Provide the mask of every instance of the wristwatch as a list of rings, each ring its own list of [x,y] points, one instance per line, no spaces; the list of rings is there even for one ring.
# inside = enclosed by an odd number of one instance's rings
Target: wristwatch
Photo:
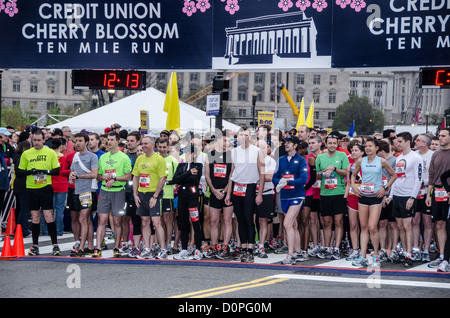
[[[389,189],[390,188],[386,185],[383,186],[383,187],[385,191],[388,191]]]

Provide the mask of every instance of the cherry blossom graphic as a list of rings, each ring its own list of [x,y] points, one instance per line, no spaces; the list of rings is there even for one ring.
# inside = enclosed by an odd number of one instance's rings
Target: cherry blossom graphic
[[[324,0],[314,0],[314,4],[313,2],[312,7],[318,11],[319,12],[320,12],[328,6],[327,2]]]
[[[305,11],[306,9],[307,8],[311,6],[311,2],[308,0],[298,0],[296,3],[296,7],[298,7],[301,11]]]
[[[208,9],[211,7],[211,3],[210,5],[209,0],[197,0],[196,8],[198,9],[203,13]]]
[[[185,0],[183,10],[182,8],[183,13],[184,13],[189,17],[191,17],[197,10],[196,6],[194,1]]]
[[[366,4],[364,0],[352,0],[352,4],[351,2],[350,7],[356,11],[356,12],[360,12],[361,10],[362,9],[366,7]]]
[[[345,7],[351,3],[351,0],[336,0],[336,4],[340,6],[342,9],[347,8]]]
[[[293,6],[293,4],[291,0],[280,0],[278,4],[278,7],[282,9],[282,10],[286,12],[287,11]]]
[[[4,6],[3,0],[0,0],[0,11],[3,11],[5,8],[5,4]]]
[[[238,0],[227,0],[227,5],[225,6],[225,10],[227,11],[232,15],[241,8],[239,7],[238,3]]]
[[[12,17],[19,12],[18,11],[16,1],[12,1],[14,2],[7,2],[5,8],[4,7],[4,12],[10,16],[11,17]]]

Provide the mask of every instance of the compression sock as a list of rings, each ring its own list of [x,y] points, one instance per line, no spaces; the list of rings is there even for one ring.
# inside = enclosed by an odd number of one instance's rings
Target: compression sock
[[[37,224],[33,223],[31,225],[32,237],[33,245],[38,245],[38,243],[40,232],[40,225],[38,222]]]
[[[57,244],[57,240],[56,223],[54,222],[50,222],[52,223],[47,223],[48,232],[51,239],[53,245]]]

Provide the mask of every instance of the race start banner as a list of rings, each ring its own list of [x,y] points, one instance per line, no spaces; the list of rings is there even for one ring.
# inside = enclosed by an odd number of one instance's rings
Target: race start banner
[[[73,69],[211,70],[279,70],[406,66],[435,66],[450,65],[450,0],[223,0],[162,0],[158,1],[116,0],[73,1],[67,0],[0,0],[0,44],[0,68]]]

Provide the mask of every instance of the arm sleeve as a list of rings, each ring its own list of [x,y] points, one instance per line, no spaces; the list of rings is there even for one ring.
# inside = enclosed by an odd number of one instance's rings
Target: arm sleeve
[[[316,181],[317,180],[316,169],[315,165],[309,165],[310,173],[310,180],[306,183],[305,187],[305,191],[309,190]]]

